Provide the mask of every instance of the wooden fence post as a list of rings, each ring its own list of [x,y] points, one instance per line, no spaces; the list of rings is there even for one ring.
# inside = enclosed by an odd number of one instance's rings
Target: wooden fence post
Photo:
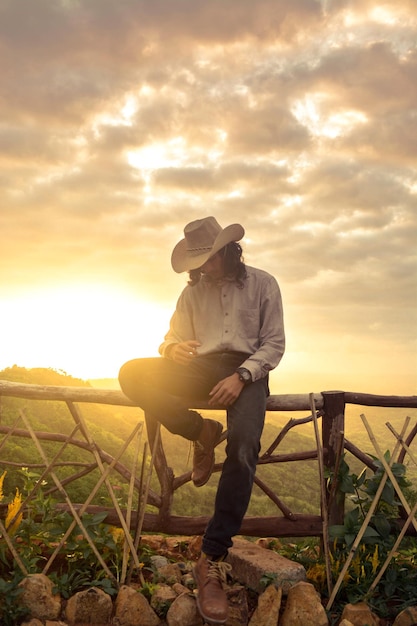
[[[345,501],[344,494],[338,489],[337,482],[337,478],[339,466],[344,450],[345,408],[345,399],[343,391],[328,391],[322,392],[323,400],[322,436],[324,455],[324,465],[333,476],[333,485],[328,494],[328,505],[329,525],[339,524],[343,524]],[[331,493],[333,497],[329,497]]]

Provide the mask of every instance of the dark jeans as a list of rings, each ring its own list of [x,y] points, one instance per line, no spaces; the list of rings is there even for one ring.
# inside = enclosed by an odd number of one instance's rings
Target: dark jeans
[[[171,432],[193,441],[197,439],[202,427],[203,419],[199,413],[190,409],[196,402],[209,399],[208,393],[218,381],[232,374],[248,355],[228,352],[195,357],[187,367],[164,358],[135,359],[122,366],[119,376],[120,386],[126,395],[145,411],[146,422],[157,420]],[[217,490],[214,513],[206,529],[203,539],[203,552],[213,556],[219,556],[225,553],[232,544],[232,537],[238,533],[250,500],[260,447],[260,438],[263,430],[268,390],[268,379],[262,379],[246,386],[234,404],[227,408],[227,434],[226,456]]]

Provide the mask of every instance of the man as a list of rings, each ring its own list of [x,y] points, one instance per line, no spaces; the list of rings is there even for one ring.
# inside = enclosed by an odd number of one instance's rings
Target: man
[[[194,570],[198,591],[198,608],[204,620],[212,624],[224,624],[227,619],[227,598],[222,586],[229,565],[224,561],[234,535],[238,533],[250,499],[259,452],[268,394],[268,373],[281,361],[285,345],[281,294],[275,278],[261,270],[243,264],[240,242],[244,235],[243,226],[235,224],[222,228],[213,216],[190,222],[184,229],[184,237],[174,248],[171,259],[173,269],[178,273],[189,271],[189,282],[179,297],[169,330],[159,350],[162,358],[132,360],[121,367],[119,378],[121,388],[134,402],[144,409],[147,425],[158,421],[169,430],[194,442],[192,481],[198,487],[209,481],[214,465],[214,449],[221,435],[222,425],[216,421],[204,418],[191,408],[194,402],[206,399],[211,406],[224,406],[227,411],[227,434],[226,457],[218,484],[213,515],[204,534],[201,555]]]

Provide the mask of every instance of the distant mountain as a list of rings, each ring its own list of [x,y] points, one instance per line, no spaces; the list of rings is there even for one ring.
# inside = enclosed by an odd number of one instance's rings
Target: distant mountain
[[[17,382],[27,384],[52,385],[79,386],[90,386],[88,382],[72,376],[61,370],[55,370],[51,368],[26,368],[15,365],[12,366],[0,371],[0,380],[5,380],[13,382]]]
[[[118,381],[118,379],[112,378],[103,378],[101,379],[89,379],[88,382],[93,388],[104,389],[115,389],[119,390],[120,388]]]

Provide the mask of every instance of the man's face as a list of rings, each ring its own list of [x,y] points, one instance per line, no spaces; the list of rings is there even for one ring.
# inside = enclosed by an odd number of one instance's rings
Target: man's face
[[[211,279],[216,280],[220,279],[224,276],[223,257],[222,251],[218,251],[214,256],[209,259],[202,265],[200,269],[202,273],[210,277]]]

